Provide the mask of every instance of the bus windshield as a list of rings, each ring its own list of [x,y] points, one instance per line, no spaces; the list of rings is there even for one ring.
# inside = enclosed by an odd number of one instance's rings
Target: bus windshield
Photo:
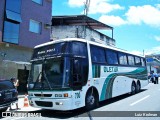
[[[33,54],[31,62],[32,62],[30,76],[28,80],[28,88],[31,89],[54,89],[71,88],[71,89],[76,86],[81,86],[86,83],[87,78],[88,74],[88,62],[87,45],[86,43],[75,41],[71,41],[73,42],[62,42],[48,45],[35,48]]]
[[[58,58],[58,59],[56,58],[44,60],[43,62],[41,61],[38,62],[38,61],[32,63],[32,67],[31,72],[29,83],[29,89],[50,89],[65,88],[69,87],[69,70],[70,64],[68,58],[67,59],[66,57],[62,59]]]

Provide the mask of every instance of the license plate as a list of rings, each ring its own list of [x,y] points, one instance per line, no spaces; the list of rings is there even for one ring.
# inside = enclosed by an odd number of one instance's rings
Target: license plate
[[[5,98],[9,99],[12,98],[12,93],[6,93],[5,96]]]

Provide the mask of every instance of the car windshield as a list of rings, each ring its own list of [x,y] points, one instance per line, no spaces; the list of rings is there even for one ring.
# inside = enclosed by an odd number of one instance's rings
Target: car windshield
[[[42,61],[37,61],[32,63],[31,75],[29,81],[29,88],[32,89],[52,89],[61,88],[65,88],[69,87],[69,70],[70,64],[68,58],[60,59],[59,57],[58,59],[52,58],[54,59],[50,59]]]

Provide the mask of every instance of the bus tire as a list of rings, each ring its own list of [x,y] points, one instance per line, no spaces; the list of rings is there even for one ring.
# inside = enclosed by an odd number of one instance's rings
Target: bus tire
[[[141,85],[139,80],[137,83],[136,89],[136,93],[140,92],[141,88]]]
[[[134,81],[133,80],[131,87],[131,93],[133,96],[136,92],[136,85]]]
[[[93,88],[89,90],[86,95],[85,102],[85,106],[87,110],[91,110],[96,107],[97,107],[99,102],[97,94]]]

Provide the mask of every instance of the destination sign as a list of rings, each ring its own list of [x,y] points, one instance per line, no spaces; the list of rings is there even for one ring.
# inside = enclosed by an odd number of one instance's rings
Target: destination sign
[[[48,56],[58,55],[63,53],[67,52],[66,47],[67,49],[67,43],[63,42],[62,43],[52,44],[53,45],[44,46],[37,48],[35,48],[33,54],[32,59],[40,58]]]

